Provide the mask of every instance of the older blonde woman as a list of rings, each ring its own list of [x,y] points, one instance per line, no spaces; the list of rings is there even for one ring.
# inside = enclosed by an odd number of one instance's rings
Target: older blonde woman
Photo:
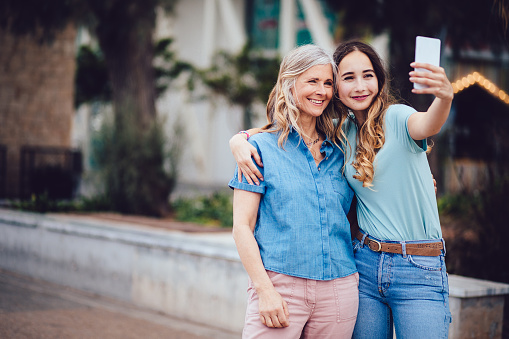
[[[332,57],[318,46],[306,45],[293,50],[282,61],[277,82],[271,93],[267,106],[268,124],[261,133],[248,139],[263,159],[264,167],[260,169],[265,179],[260,185],[249,184],[246,179],[239,181],[238,170],[229,184],[234,190],[234,219],[233,234],[241,260],[250,278],[248,290],[249,296],[243,338],[349,338],[352,334],[358,309],[358,276],[353,257],[349,224],[346,217],[353,195],[341,171],[345,157],[337,143],[340,130],[333,125],[332,118],[337,118],[331,103],[334,94],[336,68]]]

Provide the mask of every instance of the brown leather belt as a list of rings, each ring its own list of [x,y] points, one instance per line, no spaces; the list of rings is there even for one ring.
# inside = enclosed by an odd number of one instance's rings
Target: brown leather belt
[[[406,254],[410,255],[429,256],[436,256],[440,255],[443,248],[443,242],[432,242],[430,243],[406,243]],[[372,251],[379,252],[385,252],[392,253],[403,254],[402,247],[401,243],[389,243],[381,241],[376,240],[365,236],[364,245],[367,245]],[[361,242],[364,236],[359,230],[355,237]]]

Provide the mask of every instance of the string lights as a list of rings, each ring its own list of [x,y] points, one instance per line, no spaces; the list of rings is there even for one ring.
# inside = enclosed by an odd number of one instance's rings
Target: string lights
[[[452,86],[455,94],[458,93],[476,83],[505,103],[509,105],[509,95],[502,90],[496,87],[497,86],[477,72],[474,72],[452,83]]]

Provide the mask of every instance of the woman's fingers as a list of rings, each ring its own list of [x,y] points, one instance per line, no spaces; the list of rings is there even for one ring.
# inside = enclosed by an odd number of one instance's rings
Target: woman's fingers
[[[239,181],[242,181],[242,176],[244,176],[249,184],[253,184],[259,185],[261,179],[263,182],[263,176],[254,163],[252,157],[247,158],[249,159],[239,160],[238,165],[238,177]],[[261,162],[261,159],[258,160]],[[254,153],[253,156],[254,158]]]
[[[262,323],[268,327],[280,328],[289,326],[289,322],[287,318],[284,314],[283,310],[280,311],[282,312],[275,312],[271,314],[261,314],[260,317]]]
[[[263,167],[263,164],[261,158],[255,148],[254,151],[252,155],[252,156],[258,165],[258,166]],[[263,178],[259,178],[262,180],[263,180]],[[260,175],[261,177],[261,172]]]
[[[287,327],[290,325],[289,318],[289,312],[287,304],[285,300],[283,300],[283,312],[282,317],[279,318],[280,324],[281,322],[282,327]]]
[[[429,71],[414,70],[409,73],[411,82],[421,84],[427,86],[427,88],[419,89],[412,89],[412,92],[416,94],[432,94],[441,99],[451,99],[453,96],[453,89],[445,73],[445,70],[441,67],[423,63],[415,63],[415,62],[410,65],[413,67],[425,69]]]
[[[258,173],[260,177],[262,175],[261,174],[251,160],[249,162],[239,163],[238,166],[238,177],[239,181],[242,181],[242,176],[244,176],[249,184],[253,184],[259,185],[259,181],[256,173]]]
[[[261,318],[262,323],[268,327],[285,327],[289,326],[289,313],[287,304],[281,296],[275,290],[271,292],[266,294],[260,295],[259,303],[260,320]]]

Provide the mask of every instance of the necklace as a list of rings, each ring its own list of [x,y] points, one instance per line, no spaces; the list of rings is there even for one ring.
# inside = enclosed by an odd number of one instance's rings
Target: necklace
[[[320,136],[319,135],[316,139],[309,142],[305,142],[305,143],[307,146],[311,146],[315,144],[320,140]]]

